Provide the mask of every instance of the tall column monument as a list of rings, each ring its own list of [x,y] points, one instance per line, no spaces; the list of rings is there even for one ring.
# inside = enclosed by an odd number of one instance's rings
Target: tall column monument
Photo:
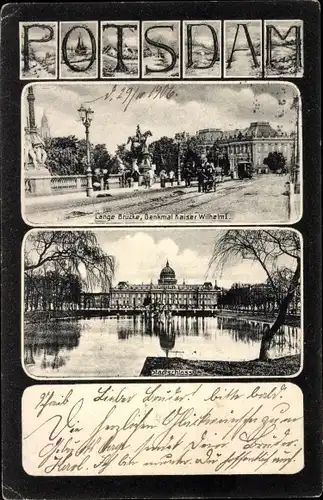
[[[35,97],[33,87],[29,86],[27,92],[27,102],[28,106],[27,123],[24,133],[24,169],[25,191],[30,194],[36,195],[51,194],[51,176],[49,171],[46,166],[47,155],[44,142],[39,133],[36,125],[35,116]]]

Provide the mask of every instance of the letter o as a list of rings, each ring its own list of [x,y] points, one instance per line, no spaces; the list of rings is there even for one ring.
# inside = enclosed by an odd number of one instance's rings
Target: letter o
[[[91,67],[94,62],[96,58],[96,43],[95,38],[92,32],[88,27],[83,25],[78,25],[80,26],[75,26],[70,29],[65,35],[62,44],[62,57],[67,66],[73,71],[77,72],[81,72],[86,71]],[[90,61],[87,67],[83,68],[80,68],[70,63],[68,59],[67,52],[67,42],[70,35],[73,31],[78,29],[84,29],[88,34],[90,38],[91,43],[92,53]]]

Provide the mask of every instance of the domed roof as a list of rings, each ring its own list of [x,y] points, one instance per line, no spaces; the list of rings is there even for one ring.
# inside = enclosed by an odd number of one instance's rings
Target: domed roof
[[[169,277],[174,278],[175,276],[175,272],[169,265],[169,263],[167,259],[166,265],[162,270],[160,274],[160,277]]]
[[[159,284],[167,283],[171,283],[175,284],[177,280],[176,281],[176,276],[175,272],[170,266],[168,261],[167,259],[166,266],[161,270],[160,275]]]
[[[264,138],[273,137],[277,136],[277,131],[271,127],[271,125],[267,122],[262,122],[258,121],[260,122],[251,122],[249,127],[244,131],[244,135],[259,138],[263,137]]]

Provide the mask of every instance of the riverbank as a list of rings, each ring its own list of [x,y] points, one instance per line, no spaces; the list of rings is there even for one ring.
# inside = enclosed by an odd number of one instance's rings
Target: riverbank
[[[295,374],[299,371],[301,364],[301,355],[293,355],[267,361],[261,361],[257,359],[249,361],[208,361],[190,360],[178,358],[154,357],[147,357],[144,364],[140,376],[199,376],[290,376]]]
[[[102,316],[114,316],[118,314],[118,312],[122,315],[128,315],[130,316],[142,314],[142,311],[116,311],[118,310],[111,311],[87,310],[89,311],[79,310],[66,310],[62,311],[28,311],[24,313],[24,323],[34,323],[55,320],[76,319],[81,317]],[[269,323],[273,323],[277,316],[273,314],[269,315],[225,311],[219,310],[215,314],[208,311],[199,311],[196,315],[191,311],[179,311],[179,315],[202,316],[212,316],[217,317],[230,318],[241,321],[251,321]],[[287,316],[284,325],[300,328],[300,318],[297,316]]]
[[[272,323],[276,320],[277,314],[269,314],[267,315],[247,312],[233,311],[227,311],[219,310],[217,314],[218,317],[234,318],[234,319],[238,320],[255,321],[267,323]],[[283,325],[297,327],[299,328],[301,326],[300,317],[296,316],[287,315]]]
[[[85,314],[81,311],[73,310],[65,310],[63,311],[28,311],[24,312],[24,324],[35,323],[41,323],[54,320],[75,319]]]

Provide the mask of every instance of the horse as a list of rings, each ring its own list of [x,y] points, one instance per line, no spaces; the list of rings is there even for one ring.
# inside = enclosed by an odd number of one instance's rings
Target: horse
[[[147,138],[152,136],[150,129],[142,134],[133,136],[129,136],[126,144],[130,144],[128,143],[131,142],[131,151],[137,156],[145,150]]]

